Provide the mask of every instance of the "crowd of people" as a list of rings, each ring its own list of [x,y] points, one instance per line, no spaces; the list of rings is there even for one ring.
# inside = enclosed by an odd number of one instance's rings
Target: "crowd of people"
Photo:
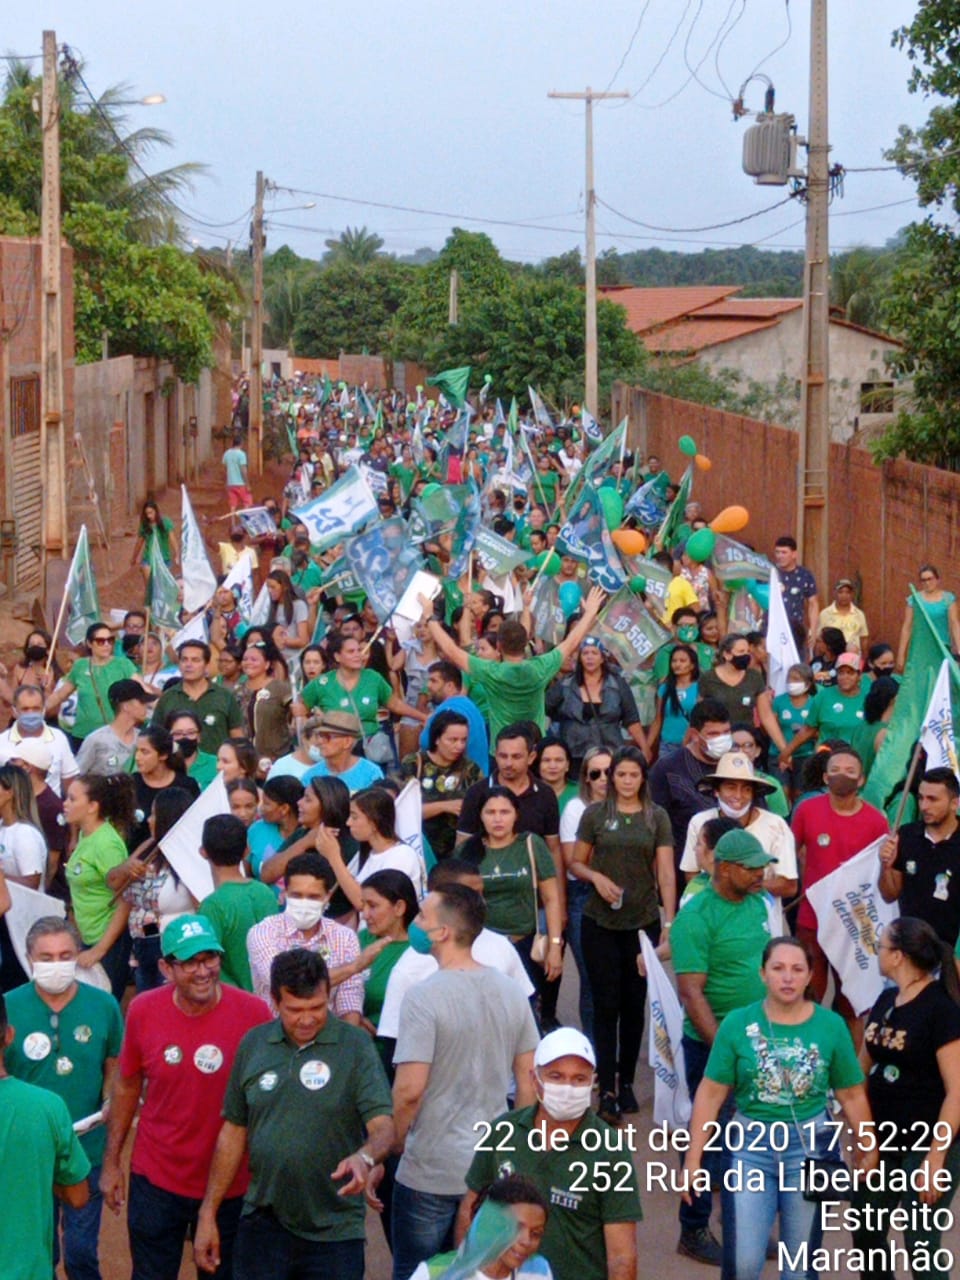
[[[727,585],[685,546],[708,522],[692,500],[648,554],[669,584],[664,598],[638,584],[636,594],[665,637],[644,665],[621,666],[600,625],[608,602],[565,530],[577,485],[613,490],[623,502],[652,481],[667,512],[679,493],[655,458],[622,451],[584,481],[593,441],[588,417],[513,423],[481,401],[457,448],[449,443],[463,410],[297,382],[270,385],[267,407],[296,450],[288,484],[258,501],[271,527],[252,534],[240,517],[254,505],[238,398],[237,436],[224,455],[226,534],[216,551],[223,574],[193,633],[174,647],[136,600],[117,623],[93,620],[77,653],[35,628],[0,686],[10,725],[0,734],[0,1223],[0,1274],[14,1280],[47,1280],[59,1259],[69,1280],[98,1280],[102,1205],[124,1218],[135,1280],[176,1280],[188,1238],[199,1270],[223,1280],[362,1277],[370,1209],[379,1213],[396,1280],[442,1276],[459,1244],[463,1277],[636,1280],[642,1227],[637,1166],[608,1136],[637,1114],[650,1075],[639,1063],[648,991],[643,944],[673,973],[683,1014],[682,1066],[692,1105],[677,1251],[736,1280],[759,1276],[779,1218],[781,1275],[805,1276],[826,1224],[819,1206],[796,1190],[806,1163],[831,1156],[835,1108],[851,1127],[856,1168],[888,1175],[881,1192],[855,1190],[852,1205],[950,1209],[960,1161],[960,1001],[953,954],[960,953],[960,783],[950,768],[919,770],[915,821],[895,826],[860,794],[891,721],[915,626],[911,599],[899,637],[875,639],[845,577],[828,604],[788,534],[770,549],[799,655],[782,693],[771,689],[763,630],[739,630]],[[483,527],[518,551],[516,567],[495,579],[471,546],[456,574],[450,535],[427,532],[422,554],[442,588],[405,630],[342,579],[342,546],[317,545],[299,512],[354,466],[366,476],[382,520],[405,516],[431,486],[473,484],[482,499]],[[878,891],[901,910],[876,947],[885,987],[873,1009],[855,1008],[821,945],[808,889],[877,840]],[[157,556],[177,576],[183,551],[172,521],[151,499],[144,506],[131,564],[142,568],[148,603]],[[211,888],[199,896],[167,837],[220,779],[226,799],[196,834]],[[920,599],[948,649],[960,645],[957,604],[932,565],[921,566]],[[247,550],[266,614],[258,620],[224,578]],[[542,630],[534,587],[554,571],[564,605],[560,632]],[[876,1277],[888,1233],[882,1219],[853,1232]],[[943,1225],[914,1216],[906,1239],[938,1258]],[[564,982],[577,982],[577,1025],[560,1025],[558,1003]],[[896,1189],[895,1170],[943,1175],[938,1187]],[[498,1249],[481,1252],[484,1218],[513,1225]],[[414,794],[422,820],[410,831],[401,797]]]

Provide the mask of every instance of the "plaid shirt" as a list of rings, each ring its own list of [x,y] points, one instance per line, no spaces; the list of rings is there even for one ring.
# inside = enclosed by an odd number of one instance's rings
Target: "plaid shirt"
[[[247,933],[247,948],[250,962],[254,993],[266,1000],[275,1014],[276,1008],[270,994],[270,968],[273,958],[279,953],[298,947],[321,953],[331,971],[352,962],[359,954],[359,943],[354,930],[324,919],[314,937],[309,937],[292,924],[283,912],[264,919]],[[362,1013],[364,997],[364,983],[361,975],[355,975],[331,989],[331,1009],[334,1014],[341,1017],[348,1013]]]

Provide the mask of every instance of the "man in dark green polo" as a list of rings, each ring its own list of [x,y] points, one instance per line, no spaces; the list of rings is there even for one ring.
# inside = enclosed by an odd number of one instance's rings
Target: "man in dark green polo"
[[[362,1280],[364,1269],[365,1188],[370,1170],[389,1154],[395,1141],[391,1093],[370,1036],[329,1013],[329,974],[323,957],[300,947],[276,955],[271,967],[271,993],[280,1018],[244,1036],[235,1059],[224,1102],[221,1128],[199,1217],[194,1248],[198,1265],[213,1271],[220,1262],[216,1211],[248,1150],[251,1176],[234,1256],[234,1280],[282,1280],[311,1268],[342,1280]]]
[[[165,725],[170,712],[184,710],[193,711],[201,721],[200,750],[215,756],[219,748],[228,737],[246,737],[243,714],[237,699],[231,691],[209,680],[205,674],[211,657],[210,647],[201,640],[186,640],[178,649],[178,663],[181,676],[180,682],[168,687],[156,703],[152,719],[153,724]]]

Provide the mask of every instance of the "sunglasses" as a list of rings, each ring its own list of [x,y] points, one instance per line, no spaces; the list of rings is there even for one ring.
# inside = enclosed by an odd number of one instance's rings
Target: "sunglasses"
[[[598,768],[588,769],[587,776],[590,781],[595,781],[603,777],[610,777],[612,770],[610,766],[603,768]]]
[[[91,643],[100,644],[108,644],[112,642],[112,636],[97,636],[92,639]]]

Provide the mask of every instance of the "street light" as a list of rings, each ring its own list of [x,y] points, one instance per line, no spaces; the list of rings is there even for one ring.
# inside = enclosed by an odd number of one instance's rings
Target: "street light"
[[[164,94],[160,93],[152,93],[138,99],[130,100],[111,100],[106,105],[113,107],[138,106],[151,106],[164,104],[167,100]]]

